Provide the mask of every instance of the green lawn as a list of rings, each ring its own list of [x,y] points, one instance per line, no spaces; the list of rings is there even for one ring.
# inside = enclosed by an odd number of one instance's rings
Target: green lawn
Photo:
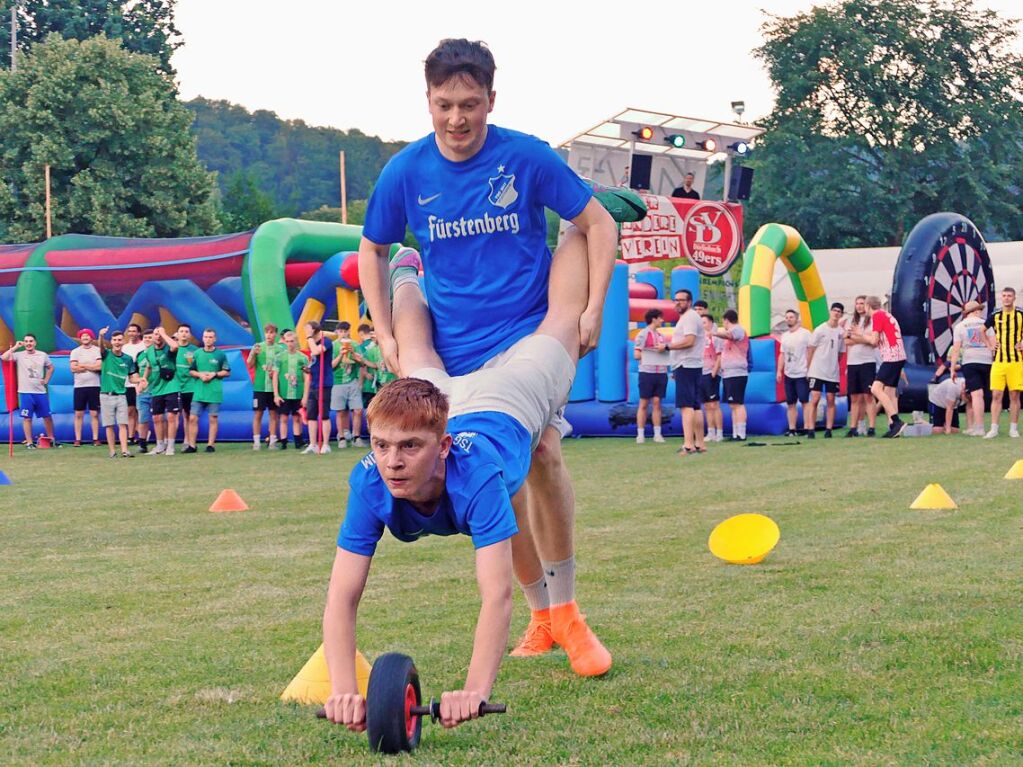
[[[614,669],[601,681],[575,678],[560,650],[537,660],[506,660],[493,695],[512,711],[449,731],[429,723],[413,761],[425,765],[906,765],[1023,763],[1023,552],[1023,482],[1001,479],[1023,450],[1004,433],[994,442],[958,436],[889,441],[836,439],[789,447],[712,446],[707,456],[678,457],[676,446],[618,440],[568,440],[564,448],[576,485],[580,603],[615,657]],[[19,452],[0,467],[15,483],[0,490],[0,764],[351,765],[395,762],[370,755],[364,738],[314,719],[311,710],[277,701],[282,689],[318,645],[325,589],[354,450],[320,457],[225,446],[216,454],[109,461],[103,448]],[[462,684],[477,607],[469,540],[448,538],[403,545],[387,538],[381,545],[360,614],[359,646],[370,658],[397,649],[416,657],[428,696]],[[781,526],[781,543],[763,565],[728,566],[712,558],[705,544],[715,522],[749,510],[769,514]],[[958,511],[909,511],[909,504],[927,483],[937,481],[959,502]],[[205,511],[224,487],[236,488],[252,509],[237,515]],[[518,595],[512,634],[522,631],[528,612]]]

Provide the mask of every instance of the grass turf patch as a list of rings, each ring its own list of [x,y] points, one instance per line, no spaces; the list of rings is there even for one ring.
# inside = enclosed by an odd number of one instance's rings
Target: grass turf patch
[[[507,764],[1013,764],[1023,752],[1023,615],[1019,608],[1023,483],[1001,479],[1023,450],[1020,440],[951,437],[891,441],[837,439],[784,447],[711,446],[707,455],[679,457],[671,445],[614,440],[570,440],[563,447],[576,485],[579,598],[590,622],[614,655],[615,666],[604,680],[582,680],[572,674],[562,653],[504,663],[493,695],[511,711],[449,731],[427,723],[416,764]],[[0,488],[4,549],[0,564],[0,762],[16,765],[116,764],[231,765],[391,763],[369,754],[365,739],[314,719],[310,709],[278,702],[279,694],[320,642],[320,619],[349,470],[363,450],[314,457],[225,445],[216,453],[110,461],[102,448],[21,452],[0,465],[15,484]],[[360,612],[359,647],[371,658],[388,651],[408,652],[420,667],[426,696],[462,685],[478,608],[471,543],[460,536],[405,545],[386,537],[378,551]],[[714,523],[742,511],[765,513],[779,523],[782,541],[763,564],[744,568],[717,562],[705,546]],[[961,507],[956,511],[909,511],[909,505],[928,482],[940,482]],[[225,486],[236,489],[252,510],[231,515],[205,511]],[[526,607],[518,598],[510,643],[527,622]]]

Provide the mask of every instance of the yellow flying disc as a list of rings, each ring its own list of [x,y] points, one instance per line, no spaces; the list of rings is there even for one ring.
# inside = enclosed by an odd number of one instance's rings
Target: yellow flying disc
[[[726,562],[734,564],[753,564],[761,562],[772,550],[780,539],[780,530],[777,524],[770,518],[761,514],[745,513],[728,518],[717,525],[710,534],[708,545],[712,554]]]

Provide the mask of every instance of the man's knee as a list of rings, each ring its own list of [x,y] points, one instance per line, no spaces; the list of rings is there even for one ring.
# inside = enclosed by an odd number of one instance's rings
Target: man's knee
[[[532,465],[538,471],[549,472],[559,469],[563,464],[563,457],[561,449],[561,437],[558,431],[552,427],[547,427],[542,434],[538,444],[533,453]]]

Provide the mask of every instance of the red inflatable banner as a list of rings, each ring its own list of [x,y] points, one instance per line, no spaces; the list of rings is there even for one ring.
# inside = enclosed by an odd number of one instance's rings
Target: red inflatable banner
[[[623,260],[630,263],[666,259],[685,258],[704,275],[713,276],[725,274],[741,252],[743,213],[741,204],[642,195],[649,213],[642,221],[621,224],[621,248]]]

